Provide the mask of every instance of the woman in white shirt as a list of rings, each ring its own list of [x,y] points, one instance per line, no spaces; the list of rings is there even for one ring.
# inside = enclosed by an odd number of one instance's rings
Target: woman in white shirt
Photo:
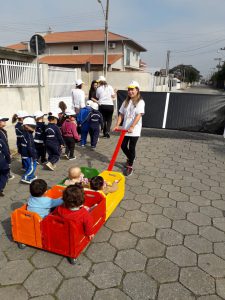
[[[145,112],[145,103],[141,96],[139,83],[133,80],[128,87],[128,95],[121,107],[119,111],[119,116],[117,120],[116,126],[114,130],[118,128],[122,121],[122,128],[128,130],[124,138],[121,148],[127,158],[126,167],[124,174],[126,176],[132,175],[133,171],[133,163],[135,159],[136,153],[136,146],[138,139],[141,135],[142,123],[142,116]]]
[[[111,129],[112,119],[114,108],[113,100],[114,101],[116,97],[116,96],[112,86],[108,85],[104,76],[100,76],[98,82],[99,80],[99,87],[98,87],[96,92],[96,96],[98,100],[99,108],[99,110],[103,117],[103,137],[108,138],[110,138],[110,134],[109,134]]]

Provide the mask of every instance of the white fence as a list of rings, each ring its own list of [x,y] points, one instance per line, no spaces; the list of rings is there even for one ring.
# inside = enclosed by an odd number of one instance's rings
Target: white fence
[[[36,64],[4,60],[0,60],[0,86],[8,86],[6,87],[15,86],[36,86],[38,85],[37,72],[37,68]],[[40,64],[40,84],[43,85],[42,67]]]

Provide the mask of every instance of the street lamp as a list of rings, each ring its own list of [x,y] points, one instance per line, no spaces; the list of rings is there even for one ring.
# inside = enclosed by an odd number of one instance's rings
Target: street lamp
[[[105,42],[104,57],[103,72],[105,77],[107,77],[108,61],[108,24],[109,8],[109,0],[107,0],[106,5],[106,10],[104,10],[103,5],[101,0],[97,0],[100,5],[101,5],[105,21],[105,36],[104,40]]]

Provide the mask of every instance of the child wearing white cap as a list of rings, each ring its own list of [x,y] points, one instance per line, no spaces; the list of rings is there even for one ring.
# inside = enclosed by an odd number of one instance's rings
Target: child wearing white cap
[[[0,117],[0,139],[2,139],[6,146],[10,154],[10,151],[8,141],[8,137],[6,129],[5,131],[6,123],[9,119],[10,118]],[[8,177],[9,181],[11,179],[14,179],[15,176],[9,172]]]
[[[84,148],[87,142],[87,137],[89,130],[89,122],[87,122],[87,117],[92,109],[92,104],[95,103],[91,100],[88,100],[86,104],[86,107],[82,108],[77,116],[77,119],[78,125],[80,129],[81,135],[81,139],[80,146]]]
[[[34,144],[33,133],[35,131],[36,123],[33,117],[28,117],[23,120],[23,131],[21,145],[21,154],[25,171],[25,172],[21,179],[21,182],[28,184],[30,184],[33,180],[37,178],[36,176],[35,178],[35,173],[37,165],[37,160],[36,162],[37,156],[35,146]]]
[[[8,180],[10,175],[10,164],[11,160],[10,156],[10,152],[8,144],[7,132],[6,131],[4,128],[6,125],[6,123],[9,119],[0,116],[0,196],[3,197],[4,195],[3,191]]]
[[[100,126],[102,131],[103,127],[103,118],[102,114],[98,111],[98,104],[94,102],[92,104],[92,109],[87,118],[87,122],[89,125],[89,131],[91,139],[91,148],[95,149],[99,138],[100,128]]]
[[[34,113],[34,115],[36,122],[36,126],[34,138],[34,142],[37,153],[37,161],[41,160],[41,163],[45,163],[47,162],[46,157],[45,135],[45,131],[46,127],[44,120],[44,118],[45,114],[42,111],[38,111]]]
[[[16,140],[17,150],[20,155],[21,155],[21,145],[23,133],[23,122],[24,118],[28,117],[30,115],[25,111],[19,110],[17,113],[13,115],[12,119],[12,123],[13,123],[17,122],[15,126]],[[23,163],[23,159],[22,162],[22,169],[24,169]]]
[[[78,114],[81,108],[85,107],[85,94],[83,90],[82,91],[82,87],[84,83],[81,79],[77,79],[75,83],[75,89],[72,90],[72,105],[74,110],[76,114]]]
[[[48,162],[46,163],[46,167],[51,170],[54,171],[56,164],[60,158],[61,149],[64,145],[64,143],[61,132],[58,126],[57,127],[57,122],[59,117],[57,112],[52,112],[48,114],[48,125],[46,126],[45,135],[46,146],[46,150],[48,154]]]
[[[73,111],[65,111],[66,119],[63,124],[61,128],[62,135],[66,146],[65,155],[67,159],[72,160],[76,159],[76,156],[74,155],[75,147],[75,143],[76,141],[80,141],[80,138],[77,132],[77,126],[75,120],[75,112]]]

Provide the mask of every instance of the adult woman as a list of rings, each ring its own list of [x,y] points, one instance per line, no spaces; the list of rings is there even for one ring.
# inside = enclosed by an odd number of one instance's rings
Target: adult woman
[[[99,87],[98,87],[96,92],[96,96],[98,100],[99,108],[99,110],[103,117],[103,137],[108,138],[110,138],[110,130],[112,122],[112,119],[114,108],[113,100],[115,100],[116,96],[112,86],[108,85],[104,76],[100,76],[98,82],[99,80]]]
[[[96,96],[96,92],[98,87],[98,83],[97,80],[93,80],[91,84],[90,90],[89,91],[89,95],[88,99],[93,101],[94,102],[98,103],[97,97]]]
[[[122,128],[128,130],[128,132],[124,138],[121,148],[127,158],[126,167],[124,174],[126,176],[132,175],[133,171],[133,163],[135,159],[136,153],[136,146],[138,139],[141,135],[142,123],[142,116],[145,111],[145,103],[141,96],[139,83],[133,80],[128,87],[128,95],[121,107],[119,111],[119,115],[117,121],[115,129],[117,129],[123,120]]]

